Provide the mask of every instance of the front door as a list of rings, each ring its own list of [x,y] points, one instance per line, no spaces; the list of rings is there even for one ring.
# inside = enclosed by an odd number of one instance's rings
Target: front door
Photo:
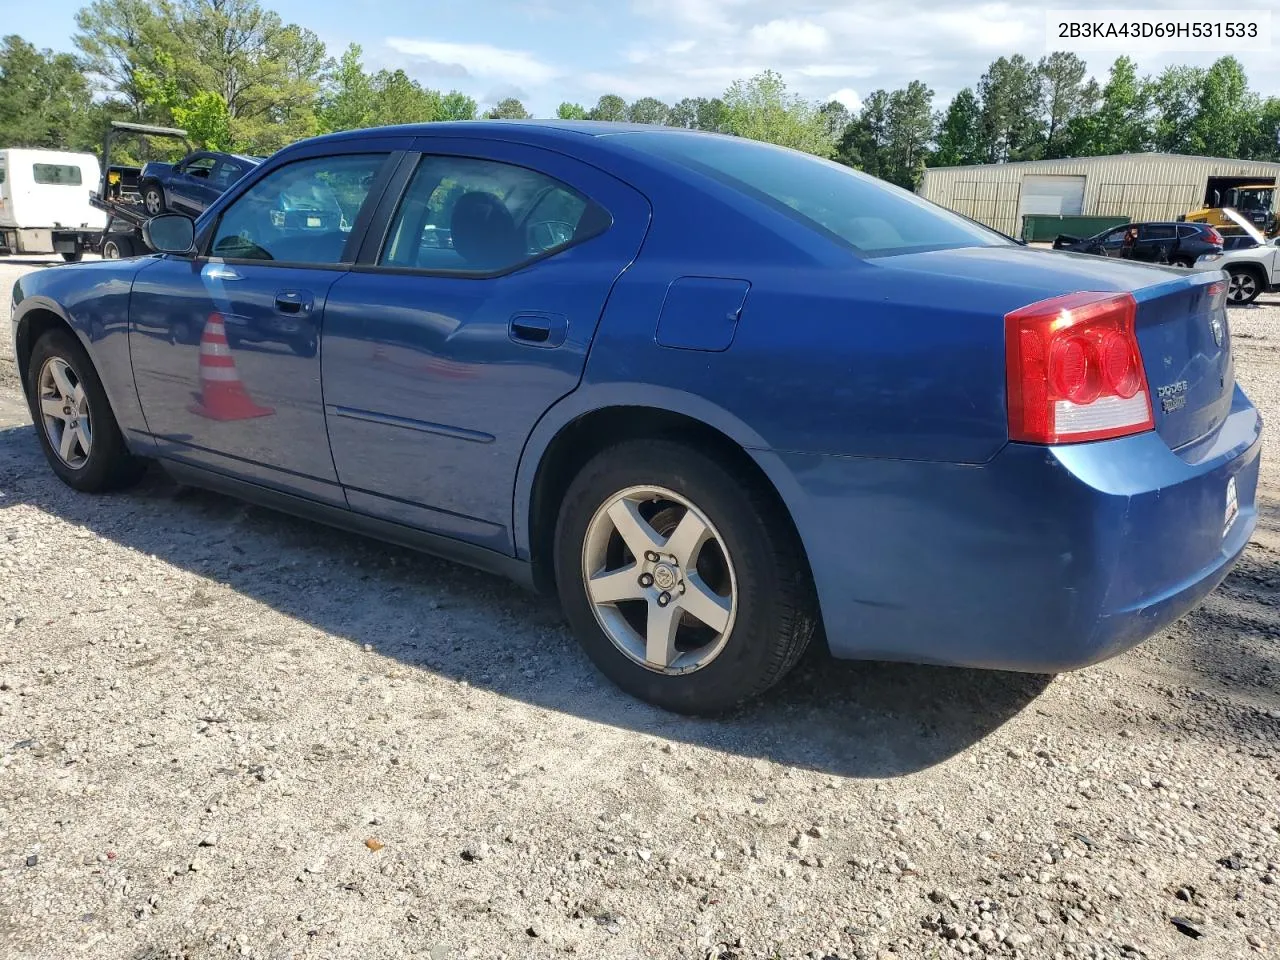
[[[514,480],[521,451],[536,422],[552,404],[577,387],[596,326],[614,281],[638,253],[648,226],[649,204],[639,193],[597,169],[557,153],[501,142],[422,138],[420,158],[407,157],[401,176],[408,181],[402,196],[390,189],[368,233],[385,241],[365,244],[358,265],[330,289],[322,346],[324,387],[330,441],[337,470],[352,509],[510,553]]]
[[[196,154],[187,159],[174,171],[174,175],[166,186],[166,200],[171,208],[193,217],[198,216],[211,202],[208,196],[209,179],[217,161],[215,157],[207,154]]]
[[[131,350],[135,381],[147,424],[164,455],[290,491],[343,503],[327,442],[321,391],[318,345],[329,289],[345,272],[359,242],[349,226],[317,229],[278,214],[290,198],[324,192],[344,209],[343,225],[353,224],[389,154],[366,152],[312,157],[278,166],[233,199],[201,237],[207,257],[163,257],[138,272],[131,300]]]

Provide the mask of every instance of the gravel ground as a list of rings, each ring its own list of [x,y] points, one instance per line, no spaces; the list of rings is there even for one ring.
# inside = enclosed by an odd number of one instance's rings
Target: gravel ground
[[[80,496],[56,482],[42,460],[8,359],[0,362],[0,950],[4,958],[441,958],[554,957],[750,960],[951,957],[1280,957],[1280,510],[1280,476],[1266,461],[1260,530],[1235,574],[1200,609],[1133,653],[1083,672],[1051,678],[883,664],[832,664],[815,655],[766,700],[716,722],[679,719],[626,699],[595,674],[560,624],[555,608],[494,578],[175,485],[158,474],[125,496]],[[1239,377],[1272,423],[1280,412],[1280,296],[1232,313]],[[37,264],[0,264],[0,292]]]

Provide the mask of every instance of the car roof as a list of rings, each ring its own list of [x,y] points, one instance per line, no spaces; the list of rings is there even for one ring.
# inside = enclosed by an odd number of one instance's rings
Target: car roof
[[[583,136],[597,138],[628,132],[698,132],[681,128],[635,123],[581,120],[528,119],[524,120],[480,120],[448,121],[353,129],[324,135],[304,141],[310,143],[347,140],[373,136],[397,135],[402,136],[454,136],[509,137],[514,133],[532,135],[540,139],[554,139],[571,140]]]

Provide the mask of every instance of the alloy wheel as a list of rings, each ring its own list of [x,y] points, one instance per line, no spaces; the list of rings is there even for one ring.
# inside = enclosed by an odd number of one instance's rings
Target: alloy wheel
[[[1228,295],[1229,300],[1234,303],[1242,303],[1250,300],[1256,295],[1257,285],[1256,279],[1252,274],[1241,272],[1231,274]]]
[[[708,518],[694,504],[671,490],[654,486],[636,486],[613,495],[596,512],[588,526],[582,550],[582,574],[586,593],[597,622],[613,644],[627,657],[650,670],[669,675],[687,674],[707,666],[722,652],[731,634],[737,612],[737,578],[725,542]]]
[[[60,357],[49,357],[43,365],[38,380],[39,406],[43,428],[52,448],[62,462],[72,469],[81,469],[89,459],[93,440],[92,425],[87,395],[82,382],[70,364]]]

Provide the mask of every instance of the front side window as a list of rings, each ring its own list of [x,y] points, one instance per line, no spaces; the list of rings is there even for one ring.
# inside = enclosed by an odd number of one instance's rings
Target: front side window
[[[33,168],[33,175],[35,184],[78,186],[82,184],[82,177],[80,168],[74,165],[60,164],[34,163]]]
[[[357,154],[306,159],[273,170],[228,206],[218,223],[208,252],[212,257],[314,264],[340,264],[350,231],[384,161],[386,154]]]
[[[524,167],[480,159],[428,155],[421,160],[392,223],[379,265],[451,272],[498,272],[556,251],[607,229],[610,221],[604,210],[574,189],[546,175]]]
[[[6,168],[0,164],[0,184],[4,183],[6,179]]]
[[[808,154],[750,140],[672,131],[613,134],[627,145],[707,175],[749,196],[758,199],[866,257],[970,246],[1004,246],[1013,242],[992,230],[870,176]]]
[[[190,161],[184,166],[183,171],[186,175],[200,179],[208,179],[217,159],[211,157],[200,157]]]

